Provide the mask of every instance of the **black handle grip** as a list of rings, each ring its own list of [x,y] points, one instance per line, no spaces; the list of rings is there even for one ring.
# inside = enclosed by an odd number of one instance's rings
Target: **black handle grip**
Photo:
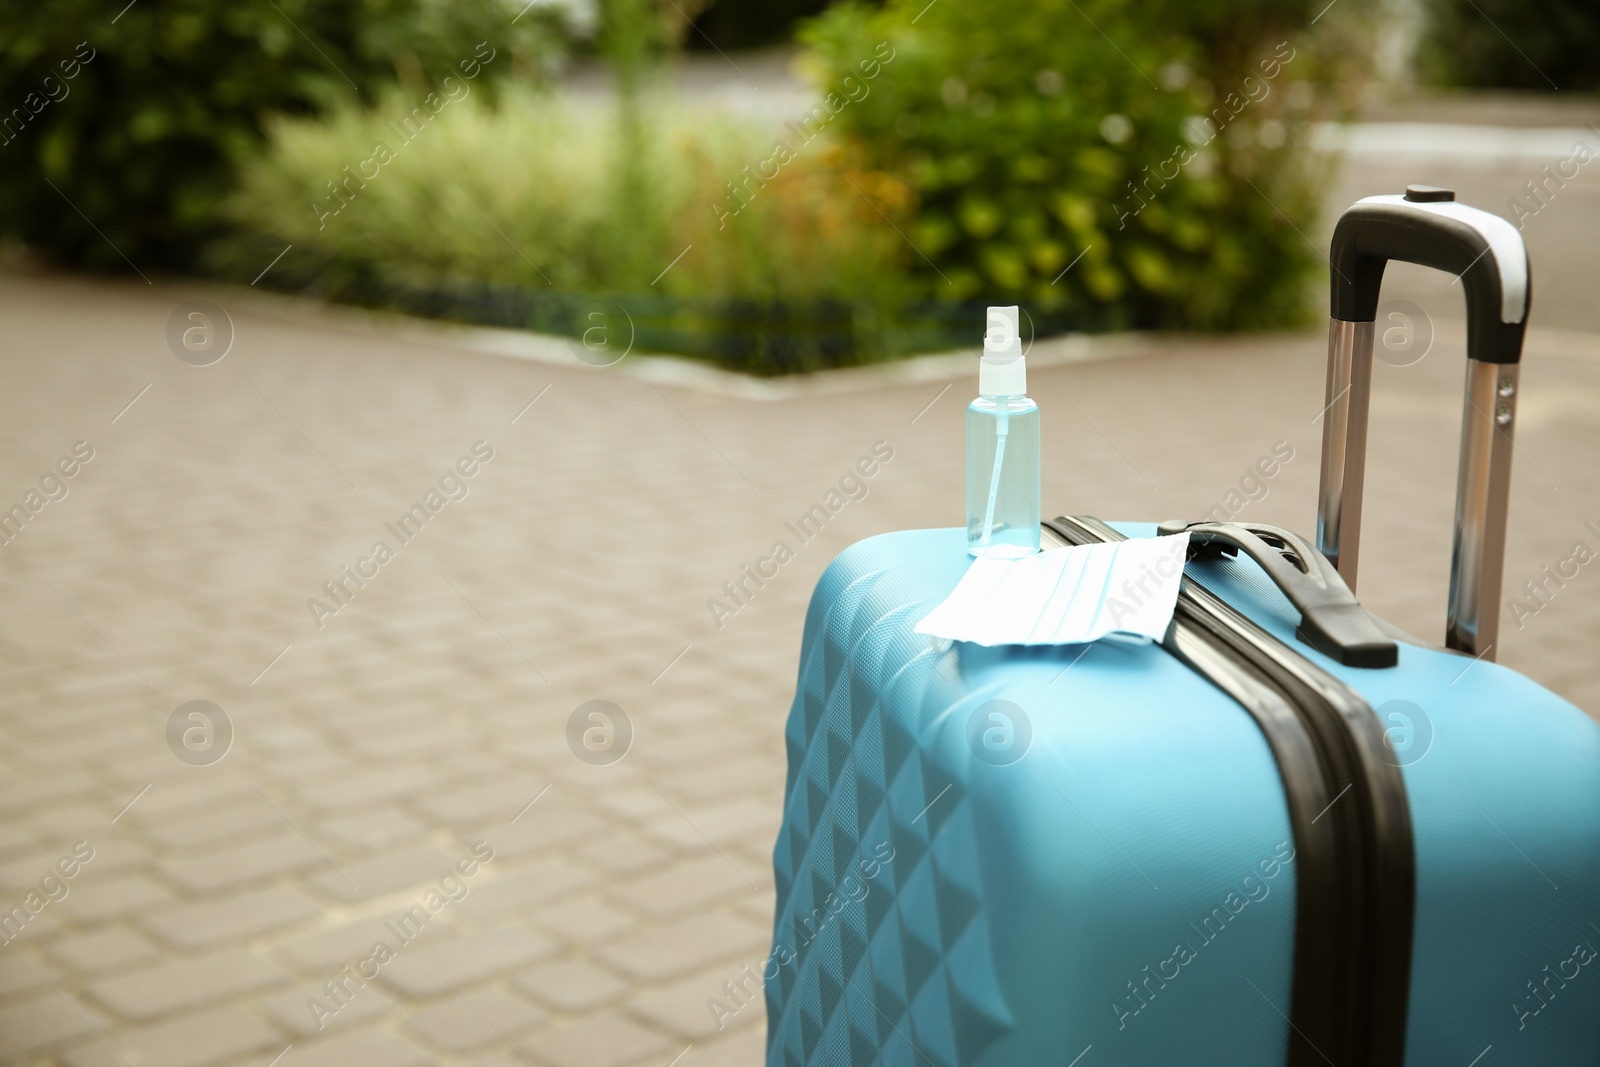
[[[1271,525],[1203,522],[1192,523],[1176,520],[1162,523],[1157,531],[1164,536],[1189,532],[1191,558],[1211,552],[1230,554],[1241,549],[1254,559],[1302,614],[1295,636],[1344,665],[1362,668],[1393,668],[1398,662],[1398,646],[1378,627],[1328,560],[1305,539],[1287,530]]]
[[[1355,202],[1338,220],[1331,243],[1331,317],[1350,322],[1374,322],[1384,269],[1390,259],[1414,263],[1458,275],[1466,292],[1469,358],[1485,363],[1509,364],[1519,362],[1531,293],[1531,275],[1520,231],[1501,217],[1455,202],[1452,191],[1412,185],[1404,196],[1374,196]]]

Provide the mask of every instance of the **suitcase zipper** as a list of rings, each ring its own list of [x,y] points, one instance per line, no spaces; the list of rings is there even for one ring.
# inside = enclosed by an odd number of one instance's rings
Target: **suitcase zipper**
[[[1257,625],[1194,579],[1184,577],[1174,622],[1163,644],[1170,653],[1240,702],[1257,721],[1270,746],[1282,777],[1296,849],[1297,891],[1294,976],[1288,1067],[1403,1067],[1416,875],[1409,812],[1399,768],[1386,760],[1383,730],[1371,708],[1357,692]],[[1125,540],[1121,533],[1091,517],[1061,517],[1042,525],[1071,545]]]

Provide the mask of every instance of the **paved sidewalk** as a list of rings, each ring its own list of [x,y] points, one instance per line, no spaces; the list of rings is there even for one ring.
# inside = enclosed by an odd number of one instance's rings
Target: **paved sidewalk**
[[[783,728],[808,592],[831,556],[876,532],[961,521],[962,408],[975,382],[884,384],[762,402],[654,384],[616,372],[479,355],[452,341],[421,343],[221,294],[237,332],[231,353],[205,368],[179,362],[164,341],[174,287],[0,274],[0,508],[23,502],[64,456],[74,474],[0,547],[0,915],[31,900],[38,911],[0,948],[0,1062],[97,1066],[754,1067],[763,1038],[760,1000],[743,1007],[741,967],[765,956],[783,779]],[[1137,341],[1144,354],[1035,371],[1031,390],[1045,411],[1047,508],[1151,519],[1197,514],[1226,499],[1278,440],[1295,457],[1242,514],[1303,529],[1310,527],[1321,406],[1322,337],[1310,334],[1242,341]],[[1441,630],[1459,398],[1459,327],[1442,320],[1435,352],[1411,368],[1379,367],[1363,593],[1396,622],[1427,637]],[[1600,337],[1536,330],[1530,336],[1508,565],[1508,592],[1566,556],[1600,515]],[[1600,573],[1586,568],[1520,629],[1508,621],[1502,658],[1588,708],[1599,709]],[[618,763],[596,766],[569,746],[569,719],[590,700],[625,710],[632,750]],[[784,526],[837,488],[859,457],[892,448],[860,499],[845,503],[809,543],[796,546]],[[233,725],[230,750],[208,767],[204,720],[181,716],[169,747],[174,709],[194,699],[214,702]],[[760,587],[741,577],[779,538],[797,553]],[[603,743],[605,719],[581,719],[576,751]],[[706,1004],[716,997],[732,1012],[718,1031]]]

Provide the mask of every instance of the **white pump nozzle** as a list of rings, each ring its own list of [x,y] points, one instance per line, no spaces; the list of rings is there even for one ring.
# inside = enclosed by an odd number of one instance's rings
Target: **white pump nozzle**
[[[1020,337],[1018,306],[990,306],[987,313],[987,327],[984,339],[984,351],[980,364],[979,393],[986,396],[1018,396],[1026,394],[1026,369]]]

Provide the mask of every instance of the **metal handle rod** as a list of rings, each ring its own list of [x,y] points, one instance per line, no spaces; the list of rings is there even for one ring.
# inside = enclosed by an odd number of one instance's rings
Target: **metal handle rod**
[[[1493,364],[1469,358],[1464,391],[1463,420],[1445,642],[1448,648],[1493,661],[1497,643],[1519,366],[1515,364]],[[1330,560],[1352,591],[1356,589],[1375,323],[1330,320],[1329,358],[1317,522],[1317,548]]]
[[[1318,550],[1332,562],[1351,591],[1355,593],[1360,536],[1375,324],[1371,322],[1349,322],[1334,318],[1330,321],[1328,369],[1326,386],[1316,538]]]
[[[1492,661],[1497,647],[1517,391],[1520,367],[1516,364],[1497,365],[1469,359],[1464,386],[1463,423],[1445,645]]]

